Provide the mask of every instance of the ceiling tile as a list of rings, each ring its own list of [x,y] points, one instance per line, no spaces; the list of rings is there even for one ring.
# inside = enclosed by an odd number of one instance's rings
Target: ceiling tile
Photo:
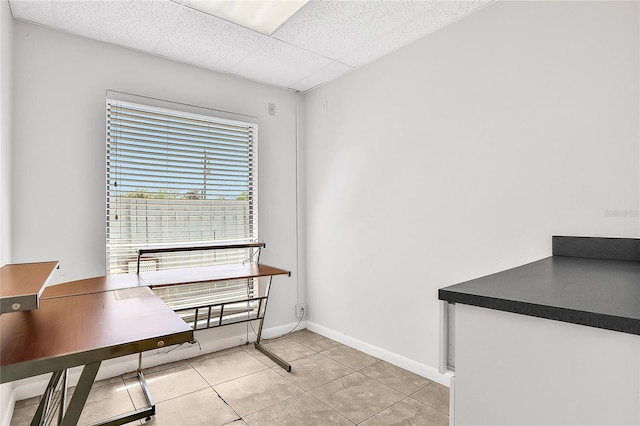
[[[336,61],[332,61],[326,66],[321,68],[299,81],[288,87],[301,92],[308,91],[328,81],[330,81],[348,72],[354,68]]]
[[[55,27],[55,20],[53,8],[54,4],[52,1],[44,1],[40,0],[36,1],[24,0],[19,1],[13,0],[10,4],[11,11],[14,18],[21,19],[52,27]]]
[[[381,36],[415,17],[429,2],[421,1],[317,1],[310,2],[306,5],[273,34],[275,38],[334,59],[341,57],[371,40]]]
[[[15,18],[59,29],[74,34],[154,54],[209,69],[233,74],[261,82],[301,91],[308,91],[337,77],[355,67],[365,64],[393,51],[474,11],[494,0],[356,0],[352,1],[312,0],[270,37],[186,7],[183,0],[8,0]]]
[[[288,87],[330,63],[329,59],[277,40],[269,38],[267,43],[244,60],[230,69],[230,73],[270,84]]]
[[[359,67],[396,50],[473,12],[492,1],[488,0],[475,1],[464,0],[460,1],[443,1],[423,2],[423,7],[418,15],[409,21],[380,37],[369,40],[365,45],[340,58],[340,61],[355,67]]]
[[[171,27],[176,16],[182,8],[178,3],[165,0],[114,0],[110,1],[57,1],[57,25],[59,29],[94,39],[145,51],[152,51],[165,30]]]
[[[180,61],[195,64],[207,68],[225,72],[246,57],[257,48],[263,46],[269,42],[269,38],[255,32],[184,6],[174,25],[156,48],[155,53]]]

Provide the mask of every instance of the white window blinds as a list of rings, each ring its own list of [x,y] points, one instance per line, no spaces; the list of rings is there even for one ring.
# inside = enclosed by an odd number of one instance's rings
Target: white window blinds
[[[220,241],[257,239],[257,125],[107,99],[107,270],[109,274],[135,272],[135,260],[138,247],[155,245],[201,243]],[[169,253],[142,259],[141,270],[165,269],[238,262],[243,260],[249,253],[244,250],[217,250],[209,252]],[[201,291],[207,293],[213,290],[209,288]]]

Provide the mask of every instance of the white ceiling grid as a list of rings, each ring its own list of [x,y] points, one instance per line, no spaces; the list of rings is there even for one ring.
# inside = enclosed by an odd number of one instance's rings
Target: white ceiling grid
[[[311,0],[269,37],[265,35],[195,10],[182,4],[182,0],[9,0],[13,17],[85,37],[149,53],[220,72],[234,75],[302,92],[306,92],[360,66],[366,64],[475,11],[494,0],[373,0],[359,1]]]

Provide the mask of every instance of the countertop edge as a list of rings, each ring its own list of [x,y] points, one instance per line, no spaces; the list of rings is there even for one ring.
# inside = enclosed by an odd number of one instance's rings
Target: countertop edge
[[[477,295],[442,289],[438,289],[438,299],[451,303],[458,303],[518,314],[570,323],[631,334],[640,335],[640,320],[604,314],[551,306]]]

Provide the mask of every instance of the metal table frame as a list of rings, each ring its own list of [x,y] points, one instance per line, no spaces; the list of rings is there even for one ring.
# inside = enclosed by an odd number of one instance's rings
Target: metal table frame
[[[260,343],[269,294],[274,275],[292,275],[289,271],[265,265],[259,263],[261,249],[266,247],[265,242],[241,241],[233,242],[218,242],[196,245],[169,245],[142,247],[138,249],[137,264],[137,275],[151,288],[190,284],[196,282],[208,282],[265,277],[269,279],[263,296],[255,297],[219,303],[208,304],[178,309],[174,311],[179,312],[194,310],[194,314],[193,331],[256,320],[260,321],[257,336],[254,347],[287,371],[291,372],[291,365],[265,347]],[[249,249],[253,251],[248,261],[240,265],[225,265],[197,268],[197,273],[190,278],[188,276],[189,269],[174,269],[176,276],[171,276],[168,271],[140,272],[140,261],[143,255],[149,254],[188,251],[221,250],[228,249]],[[239,319],[223,324],[223,318],[225,306],[244,302],[248,303],[258,301],[257,315]],[[212,322],[212,312],[213,308],[220,308],[217,320]],[[199,326],[200,311],[206,311],[206,320],[202,319],[203,326]]]
[[[0,367],[0,382],[3,383],[53,372],[31,423],[32,426],[49,424],[57,414],[59,426],[76,425],[81,415],[101,364],[103,360],[134,354],[161,347],[193,341],[193,330],[145,286],[141,295],[140,288],[122,289],[90,293],[59,295],[50,298],[42,297],[39,309],[2,315],[0,322],[2,329],[2,363]],[[148,406],[102,421],[99,425],[119,425],[140,419],[148,419],[155,414],[155,406],[142,372],[138,370],[137,376]],[[68,368],[84,366],[73,396],[67,401]],[[139,322],[152,325],[148,327],[128,329],[122,325]],[[20,338],[31,333],[35,336],[52,336],[48,339],[38,338],[30,342]],[[95,319],[94,325],[87,327],[91,319]],[[108,319],[118,318],[111,325]]]

